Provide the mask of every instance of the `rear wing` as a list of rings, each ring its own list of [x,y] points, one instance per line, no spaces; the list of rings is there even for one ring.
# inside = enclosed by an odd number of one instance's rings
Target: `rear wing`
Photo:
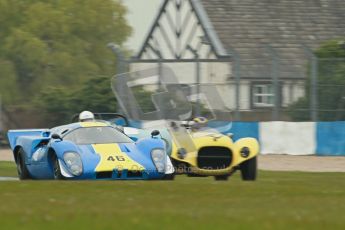
[[[50,136],[50,131],[47,129],[26,129],[28,130],[22,129],[24,130],[9,130],[7,134],[10,146],[13,151],[17,144],[17,139],[20,137],[30,137],[34,136],[46,138]]]

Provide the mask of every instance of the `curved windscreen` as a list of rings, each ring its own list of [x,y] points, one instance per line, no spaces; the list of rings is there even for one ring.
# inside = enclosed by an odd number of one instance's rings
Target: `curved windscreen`
[[[80,128],[73,131],[65,135],[63,138],[65,140],[71,141],[79,145],[96,144],[119,143],[129,143],[133,142],[131,139],[119,131],[114,128],[110,127],[83,127],[85,128]]]

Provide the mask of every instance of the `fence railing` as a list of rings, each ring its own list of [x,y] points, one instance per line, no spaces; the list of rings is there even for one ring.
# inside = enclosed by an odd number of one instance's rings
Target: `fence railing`
[[[319,58],[307,47],[301,48],[299,52],[299,62],[292,58],[282,55],[283,51],[279,48],[266,46],[259,49],[266,55],[261,55],[264,60],[246,60],[243,54],[237,53],[228,59],[197,63],[193,62],[180,63],[176,62],[166,63],[162,60],[156,62],[142,63],[138,60],[132,62],[121,60],[118,67],[119,73],[129,69],[129,73],[124,74],[123,82],[114,82],[113,89],[121,106],[121,111],[135,118],[153,119],[171,117],[176,118],[180,115],[202,115],[221,120],[248,121],[336,121],[345,120],[345,59],[339,58]],[[26,111],[20,111],[12,109],[10,104],[1,109],[1,98],[0,100],[0,129],[13,128],[23,128],[26,120],[25,128],[32,125],[35,117]],[[38,125],[46,126],[45,120],[41,120]],[[151,81],[144,78],[152,76]],[[130,63],[130,68],[124,65]],[[155,71],[145,71],[149,68]],[[169,73],[175,76],[169,78]],[[143,77],[138,81],[137,76]],[[165,71],[168,67],[172,71]],[[4,111],[8,111],[6,117]]]
[[[257,80],[252,82],[242,82],[238,85],[233,81],[229,81],[222,83],[207,83],[199,85],[200,91],[198,95],[196,92],[196,84],[153,84],[146,83],[142,85],[131,88],[122,95],[117,93],[118,100],[123,100],[124,109],[130,117],[138,120],[157,119],[172,119],[176,119],[183,114],[189,114],[195,116],[205,116],[213,119],[226,120],[249,121],[312,121],[311,116],[312,112],[308,95],[309,88],[308,83],[303,81],[294,82],[279,81],[277,85],[279,90],[274,90],[274,85],[271,81]],[[316,110],[319,120],[326,121],[345,120],[345,98],[343,94],[344,85],[321,85],[317,85],[320,101]],[[236,97],[236,87],[239,87],[240,99],[237,106]],[[181,111],[176,114],[172,115],[172,110]],[[327,95],[328,91],[332,92],[332,95]],[[276,97],[276,92],[279,93],[277,101]]]
[[[135,70],[135,75],[141,75],[141,69],[150,68],[169,68],[175,75],[173,84],[180,83],[187,93],[186,97],[193,98],[198,92],[189,93],[199,87],[205,87],[216,88],[224,103],[225,107],[233,112],[232,119],[242,121],[250,120],[261,121],[328,121],[345,120],[345,59],[339,58],[319,58],[306,46],[298,47],[299,56],[297,60],[284,54],[283,48],[267,46],[261,48],[265,60],[244,59],[239,52],[232,56],[231,63],[223,60],[218,63],[213,61],[209,63],[198,63],[199,71],[196,71],[196,63],[164,63],[164,59],[156,63],[141,63],[137,61],[131,64],[131,70]],[[148,91],[148,95],[156,94],[154,82],[142,80],[143,87]],[[157,70],[159,84],[168,84],[172,82],[164,82],[164,78],[158,74],[163,72]],[[191,99],[192,104],[199,104],[197,100]],[[129,105],[129,107],[138,106],[134,102]],[[131,72],[126,75],[131,78]],[[151,101],[150,97],[144,101]],[[202,103],[202,107],[208,106]],[[144,106],[144,110],[149,109]]]

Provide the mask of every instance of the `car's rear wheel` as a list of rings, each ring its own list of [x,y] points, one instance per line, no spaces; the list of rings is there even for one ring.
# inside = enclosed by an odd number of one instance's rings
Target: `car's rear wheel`
[[[56,155],[54,154],[52,157],[53,171],[55,181],[56,180],[61,180],[65,179],[61,172],[59,161]]]
[[[23,148],[19,149],[16,159],[17,170],[19,179],[21,180],[25,180],[32,179],[32,178],[26,166],[25,161],[25,153],[23,149],[21,149]]]
[[[227,181],[229,177],[229,175],[219,175],[214,177],[216,181]]]
[[[240,168],[242,179],[246,181],[252,181],[256,180],[257,174],[257,157],[254,157],[240,164]]]

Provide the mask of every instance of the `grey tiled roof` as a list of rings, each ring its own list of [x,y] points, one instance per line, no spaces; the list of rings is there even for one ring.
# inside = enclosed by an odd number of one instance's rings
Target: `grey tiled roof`
[[[241,71],[243,77],[269,77],[269,72],[271,60],[271,56],[266,47],[268,43],[275,49],[280,61],[280,77],[304,77],[307,56],[302,44],[314,49],[318,47],[325,40],[337,38],[345,36],[345,0],[201,0],[202,3],[224,47],[231,47],[239,53],[241,57]]]

